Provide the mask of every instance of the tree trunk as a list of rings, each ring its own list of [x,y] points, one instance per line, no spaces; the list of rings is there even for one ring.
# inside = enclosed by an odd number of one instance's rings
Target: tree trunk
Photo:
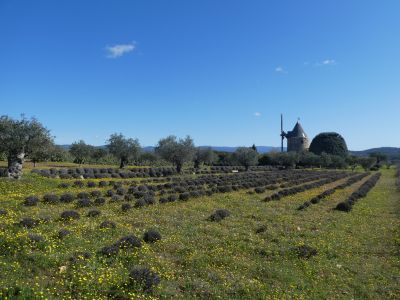
[[[182,164],[178,163],[176,166],[177,173],[181,173],[182,168]]]
[[[120,162],[120,169],[123,169],[125,167],[126,163],[127,162],[123,159],[121,159]]]
[[[24,161],[25,153],[22,153],[24,152],[12,155],[11,154],[8,158],[8,164],[7,177],[15,179],[20,179],[22,175],[22,169]]]

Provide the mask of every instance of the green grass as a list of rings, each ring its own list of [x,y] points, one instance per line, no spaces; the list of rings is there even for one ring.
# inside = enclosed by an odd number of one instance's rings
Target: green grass
[[[334,186],[338,182],[274,202],[265,203],[261,201],[268,193],[251,195],[241,192],[217,195],[137,209],[122,214],[119,204],[108,204],[99,208],[102,214],[98,219],[84,217],[88,209],[79,209],[81,220],[64,223],[57,220],[62,210],[71,209],[71,204],[47,205],[40,203],[38,207],[28,208],[20,204],[25,196],[55,190],[60,180],[29,175],[19,182],[0,179],[0,207],[9,211],[8,215],[0,217],[0,297],[18,298],[57,298],[61,299],[106,298],[109,294],[140,298],[267,299],[400,299],[399,227],[400,195],[395,186],[394,170],[382,170],[383,175],[377,185],[366,197],[357,202],[350,214],[332,210],[364,181],[340,191],[303,211],[295,210],[299,205],[324,190]],[[148,228],[156,228],[164,238],[155,244],[146,244],[138,250],[121,252],[115,257],[105,258],[96,254],[99,249],[116,241],[124,235],[133,234],[141,237]],[[162,283],[152,291],[146,293],[128,284],[128,270],[137,265],[149,267],[160,275]],[[49,216],[53,220],[29,231],[14,224],[25,216],[38,217]],[[308,245],[318,250],[318,254],[308,259],[299,259],[292,248],[301,245]],[[208,217],[215,209],[224,208],[231,212],[231,216],[218,223],[206,221]],[[68,259],[77,251],[89,251],[93,257],[72,265]],[[44,237],[45,241],[33,246],[28,243],[27,233],[36,233]],[[117,223],[117,229],[100,230],[98,226],[102,220],[111,220]],[[74,234],[61,241],[54,237],[60,228],[66,228]],[[255,233],[260,226],[266,226],[264,233]]]

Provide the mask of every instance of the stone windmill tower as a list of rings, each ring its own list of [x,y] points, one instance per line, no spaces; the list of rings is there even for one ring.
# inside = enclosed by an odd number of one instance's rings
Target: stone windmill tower
[[[297,152],[301,152],[309,149],[309,139],[298,120],[292,131],[285,132],[283,129],[283,117],[281,113],[281,152],[283,152],[283,141],[285,137],[287,140],[287,151],[289,152],[293,151]]]

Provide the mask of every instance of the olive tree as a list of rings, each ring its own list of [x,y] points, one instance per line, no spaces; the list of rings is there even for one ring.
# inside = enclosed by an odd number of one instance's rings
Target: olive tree
[[[81,141],[75,142],[73,143],[69,151],[72,156],[74,156],[74,162],[79,164],[83,164],[87,161],[88,161],[91,156],[94,149],[94,147],[85,143],[83,140],[79,140]]]
[[[252,148],[242,147],[238,147],[234,153],[234,155],[239,164],[245,167],[247,171],[251,165],[252,166],[257,165],[258,161],[258,153]]]
[[[114,133],[110,137],[108,141],[107,147],[110,153],[116,157],[120,162],[120,169],[127,165],[130,160],[135,160],[139,157],[140,151],[140,145],[138,139],[126,138],[121,134]]]
[[[195,168],[199,168],[202,163],[205,164],[209,165],[213,163],[217,158],[217,157],[215,153],[212,149],[211,147],[199,148],[201,147],[197,148],[194,157],[194,166]]]
[[[50,135],[50,131],[41,124],[37,119],[33,118],[29,119],[22,117],[21,120],[16,120],[6,116],[0,116],[0,152],[5,153],[8,163],[8,167],[6,173],[7,177],[18,179],[22,176],[22,169],[25,159],[36,153],[42,153],[44,152],[53,145],[53,137]]]
[[[182,169],[184,162],[191,161],[195,153],[195,147],[192,139],[188,135],[186,138],[178,140],[176,136],[169,136],[165,138],[160,139],[155,149],[156,154],[157,154],[162,158],[176,166],[177,173],[180,173]]]

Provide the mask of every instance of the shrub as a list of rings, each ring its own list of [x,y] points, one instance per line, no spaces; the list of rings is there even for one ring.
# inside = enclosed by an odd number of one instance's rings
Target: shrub
[[[123,237],[115,244],[120,248],[138,248],[142,246],[141,240],[137,237],[133,235],[129,235],[124,237]]]
[[[256,232],[257,234],[265,232],[267,230],[267,226],[265,225],[263,225],[259,227],[256,229]]]
[[[29,218],[24,218],[18,223],[22,226],[26,228],[32,228],[36,227],[39,223],[38,220],[34,220],[34,219],[27,217]]]
[[[28,233],[28,237],[31,242],[35,243],[44,242],[44,238],[42,236],[35,234],[30,233],[29,235]]]
[[[81,192],[77,194],[77,198],[80,199],[86,199],[90,197],[90,194],[87,192]]]
[[[91,258],[91,254],[88,252],[75,252],[69,259],[70,263],[73,264],[74,264],[80,261],[80,260],[89,259]]]
[[[163,197],[159,199],[159,203],[162,204],[167,203],[170,201],[166,198],[163,198]]]
[[[98,210],[94,209],[95,210],[90,210],[87,214],[88,217],[96,217],[100,215],[102,213]]]
[[[311,205],[311,202],[305,201],[307,202],[305,202],[296,209],[298,210],[302,210],[306,208]]]
[[[80,181],[74,181],[73,185],[76,187],[81,188],[84,186],[84,182]]]
[[[60,188],[69,188],[70,185],[67,183],[61,183],[57,186]]]
[[[68,221],[69,220],[75,220],[80,218],[80,214],[77,212],[72,210],[68,210],[61,213],[61,219],[64,220]]]
[[[116,193],[119,195],[123,195],[127,192],[126,191],[123,187],[119,187],[116,189]]]
[[[25,199],[25,200],[23,204],[26,206],[36,206],[39,200],[38,197],[34,196],[30,196],[26,198]]]
[[[140,199],[136,200],[134,207],[135,206],[136,208],[140,208],[146,205],[147,204],[145,200],[143,199]]]
[[[347,146],[345,141],[343,137],[339,134],[334,132],[325,132],[317,135],[311,142],[309,150],[313,153],[319,155],[323,153],[340,156],[341,157],[346,157],[348,152]]]
[[[100,228],[105,229],[112,229],[116,228],[116,224],[114,222],[110,221],[104,221],[100,224]]]
[[[59,197],[57,195],[53,194],[47,194],[43,196],[43,202],[46,203],[51,204],[55,204],[59,201]]]
[[[127,194],[124,196],[124,200],[129,201],[133,201],[135,199],[133,195]]]
[[[161,240],[161,234],[157,231],[153,229],[147,230],[144,234],[143,238],[146,243],[153,243],[159,240]]]
[[[144,201],[145,201],[147,205],[151,205],[156,203],[155,198],[151,196],[146,196],[145,198],[144,196]]]
[[[181,193],[179,196],[179,200],[183,201],[187,201],[189,199],[190,195],[188,192],[184,192],[186,193]]]
[[[90,195],[93,197],[100,197],[102,195],[101,191],[97,190],[94,190],[90,192]]]
[[[111,197],[115,195],[114,191],[112,190],[107,190],[105,195],[108,197]]]
[[[215,211],[209,218],[210,221],[214,221],[216,222],[220,221],[229,216],[230,216],[230,212],[228,210],[224,209],[219,209]]]
[[[96,187],[96,183],[92,181],[88,181],[87,183],[87,187],[92,188]]]
[[[267,188],[261,187],[257,187],[253,190],[257,193],[264,193],[266,189]]]
[[[177,200],[177,196],[175,195],[171,195],[168,197],[168,201],[171,202],[173,202]]]
[[[60,196],[60,201],[65,203],[69,203],[73,201],[75,197],[74,196],[72,193],[65,193]]]
[[[76,203],[76,207],[78,208],[89,207],[90,207],[94,204],[88,199],[79,199]]]
[[[94,200],[95,205],[103,205],[106,201],[106,199],[101,197],[98,198]]]
[[[62,229],[58,231],[57,236],[59,239],[63,239],[64,238],[68,235],[71,234],[71,231],[70,231],[66,229]]]
[[[158,275],[154,272],[147,268],[141,267],[136,267],[132,269],[132,270],[129,274],[129,278],[131,283],[139,285],[142,289],[146,290],[150,290],[154,286],[158,285],[160,283],[160,279]]]
[[[296,248],[295,246],[294,251],[299,258],[307,259],[313,256],[317,255],[317,253],[318,253],[316,249],[306,245],[302,245],[297,247]]]
[[[115,195],[111,197],[110,202],[121,202],[122,201],[122,197],[117,195]]]
[[[351,211],[352,207],[351,203],[348,201],[344,201],[339,203],[338,203],[335,209],[341,211],[347,212]]]
[[[116,245],[112,245],[110,246],[106,246],[102,248],[99,252],[101,255],[108,256],[108,257],[116,255],[119,251],[119,247]]]
[[[109,185],[107,181],[100,181],[98,184],[99,187],[105,187]]]
[[[8,214],[7,210],[3,209],[0,209],[0,216],[4,216]]]
[[[128,203],[124,203],[123,205],[122,203],[121,209],[124,213],[125,212],[131,209],[132,207],[132,205]]]

